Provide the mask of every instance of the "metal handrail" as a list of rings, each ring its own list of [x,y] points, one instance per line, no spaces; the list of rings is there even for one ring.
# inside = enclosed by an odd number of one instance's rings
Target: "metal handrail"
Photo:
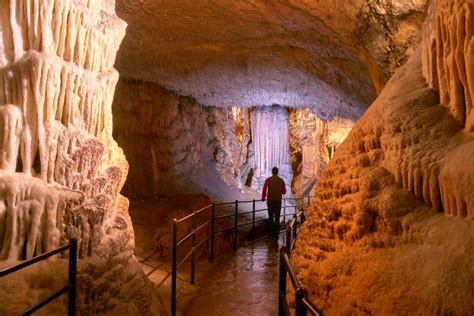
[[[31,315],[63,294],[68,293],[68,316],[74,316],[76,309],[76,287],[77,253],[77,241],[75,238],[71,238],[69,244],[65,245],[53,250],[34,257],[30,259],[13,266],[0,270],[0,278],[8,275],[55,255],[69,250],[70,252],[69,256],[68,277],[68,284],[39,303],[27,309],[22,315]]]
[[[209,240],[209,262],[213,264],[214,258],[214,253],[215,235],[227,231],[233,230],[233,249],[237,251],[239,230],[240,227],[252,225],[255,229],[255,224],[264,220],[255,218],[256,213],[269,210],[267,208],[261,209],[256,209],[256,202],[264,202],[260,200],[237,200],[230,202],[226,202],[214,203],[191,213],[179,219],[173,219],[172,248],[171,297],[171,315],[176,315],[177,269],[191,257],[191,276],[190,283],[194,285],[195,277],[196,255],[196,250],[204,245]],[[282,208],[283,212],[280,216],[284,221],[287,216],[297,216],[301,217],[302,212],[298,213],[299,203],[301,200],[303,209],[307,197],[307,207],[311,200],[312,196],[305,197],[284,198]],[[192,218],[192,227],[191,232],[187,234],[178,241],[177,234],[178,223],[179,224]],[[184,257],[181,261],[177,262],[177,248],[190,238],[192,241],[192,248]],[[234,225],[215,230],[215,221],[220,219],[234,217]],[[196,227],[196,216],[204,211],[211,208],[211,215],[209,220]],[[215,216],[215,210],[217,206],[230,206],[234,205],[234,213]],[[196,232],[203,230],[206,226],[210,226],[210,234],[205,237],[205,239],[196,244]],[[252,203],[252,211],[239,212],[239,205],[248,203]],[[239,216],[252,214],[252,222],[239,223]],[[295,208],[295,214],[286,214],[286,208]],[[293,205],[286,205],[286,201],[298,201]]]
[[[301,211],[294,215],[288,226],[286,228],[286,236],[285,245],[280,247],[279,253],[280,259],[279,295],[279,316],[290,315],[289,305],[286,297],[287,291],[287,274],[295,293],[295,316],[306,316],[308,311],[314,315],[323,315],[323,313],[308,297],[307,291],[299,282],[290,261],[290,255],[295,246],[298,233],[298,227],[302,225],[305,221],[305,217],[304,213],[307,208],[303,208]],[[298,219],[300,220],[298,224]]]

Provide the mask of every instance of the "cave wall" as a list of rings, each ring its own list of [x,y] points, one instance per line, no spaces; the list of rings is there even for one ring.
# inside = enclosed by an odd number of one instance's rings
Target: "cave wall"
[[[360,57],[368,66],[377,94],[379,94],[389,79],[399,67],[406,63],[408,59],[415,51],[421,42],[423,21],[425,20],[430,0],[403,1],[383,0],[360,0],[345,5],[348,6],[354,5],[358,7],[355,23],[355,28],[351,35],[356,39]],[[331,23],[340,23],[337,19]],[[338,26],[342,28],[345,26]]]
[[[0,223],[3,245],[2,258],[18,259],[40,253],[58,245],[59,240],[74,236],[78,238],[81,255],[89,255],[101,240],[108,222],[114,217],[115,202],[127,172],[127,163],[123,154],[112,138],[112,120],[111,105],[118,74],[113,65],[118,46],[125,33],[125,23],[116,17],[112,8],[104,1],[96,4],[47,1],[35,5],[28,1],[5,1],[2,5],[2,18],[0,62],[1,162],[2,215]],[[26,242],[27,246],[26,254],[21,253]],[[61,23],[68,18],[69,23]]]
[[[345,139],[354,124],[351,120],[335,117],[329,120],[324,120],[320,119],[313,109],[293,109],[290,113],[290,142],[291,162],[294,176],[293,183],[293,187],[297,196],[302,195],[309,195],[327,165],[334,155],[335,150]]]
[[[277,166],[288,187],[288,193],[293,188],[295,195],[308,194],[313,187],[337,147],[344,139],[354,123],[350,120],[337,117],[325,121],[318,117],[318,111],[309,109],[289,109],[282,106],[240,107],[225,108],[202,106],[192,98],[180,96],[153,83],[121,79],[118,84],[113,104],[114,120],[114,136],[124,150],[131,167],[123,191],[126,196],[135,199],[151,199],[163,196],[184,193],[205,193],[209,189],[203,183],[208,182],[217,177],[232,190],[241,191],[246,185],[259,192],[262,188],[265,178],[271,175],[272,166]],[[292,182],[294,172],[299,176]]]
[[[85,1],[69,1],[47,0],[43,1],[3,0],[0,4],[0,258],[0,265],[4,267],[53,249],[68,242],[71,237],[77,238],[80,261],[78,272],[78,312],[89,314],[105,313],[121,310],[128,306],[138,314],[149,313],[153,301],[151,289],[133,256],[134,241],[127,200],[119,194],[127,175],[128,165],[123,153],[112,137],[112,100],[119,73],[114,68],[115,57],[125,33],[126,23],[115,15],[114,0]],[[15,314],[38,302],[37,298],[51,292],[51,286],[67,280],[64,260],[57,259],[1,279],[0,296],[5,299],[0,308],[0,314]],[[47,314],[63,313],[66,299],[56,301],[45,308]],[[122,287],[122,281],[135,284],[139,299]]]
[[[242,182],[240,170],[247,160],[248,144],[250,137],[248,110],[240,110],[236,108],[226,108],[204,107],[191,98],[179,96],[152,83],[124,80],[120,80],[114,102],[114,135],[124,149],[131,166],[129,175],[124,188],[124,194],[135,199],[149,199],[164,195],[195,192],[203,193],[190,180],[196,177],[208,178],[207,173],[209,169],[217,171],[213,174],[229,185],[240,186]]]
[[[309,219],[302,231],[293,261],[298,270],[298,274],[316,302],[329,314],[350,313],[467,314],[473,310],[474,283],[474,255],[472,248],[474,241],[474,214],[472,205],[474,177],[472,164],[467,162],[473,158],[474,138],[467,119],[462,119],[461,112],[469,113],[468,78],[472,73],[467,66],[471,59],[472,27],[469,21],[473,7],[473,1],[433,1],[424,31],[423,45],[405,66],[401,67],[390,80],[378,98],[354,127],[329,164],[315,190],[318,199],[309,212]],[[441,80],[449,82],[445,87],[441,87]]]
[[[439,93],[441,103],[448,108],[459,123],[469,131],[474,131],[474,114],[473,110],[474,94],[474,21],[472,1],[447,1],[435,0],[430,9],[428,22],[424,25],[423,51],[423,72],[430,86]]]

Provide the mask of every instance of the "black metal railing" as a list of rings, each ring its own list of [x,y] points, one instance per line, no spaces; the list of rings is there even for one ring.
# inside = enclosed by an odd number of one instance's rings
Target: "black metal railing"
[[[225,232],[232,232],[233,244],[233,251],[237,250],[240,230],[241,227],[250,226],[255,229],[257,223],[264,221],[264,218],[257,219],[256,214],[267,211],[267,208],[257,209],[257,203],[261,200],[249,200],[241,201],[237,200],[232,202],[213,203],[193,212],[182,218],[173,220],[172,241],[171,294],[171,315],[176,315],[177,293],[177,271],[186,261],[191,260],[190,284],[195,284],[196,255],[199,250],[203,250],[206,244],[208,245],[209,259],[209,263],[213,263],[215,255],[215,238],[217,234],[221,234]],[[310,203],[312,197],[291,198],[283,198],[281,219],[283,218],[282,223],[284,224],[287,217],[292,217],[297,213],[298,209],[305,209]],[[191,221],[191,230],[185,236],[178,240],[178,225],[187,221]],[[191,250],[184,255],[182,259],[178,262],[178,247],[189,241]],[[233,224],[223,228],[216,229],[216,221],[229,218],[233,218]],[[233,211],[228,214],[216,216],[216,208],[221,207],[233,208]],[[208,229],[208,232],[202,240],[197,241],[197,233],[205,230]],[[251,211],[239,212],[239,207],[251,204]],[[198,217],[205,217],[204,221],[198,224]],[[239,217],[248,220],[239,224]],[[286,209],[294,209],[294,213],[288,213]],[[206,211],[210,213],[208,217],[204,215]],[[251,216],[251,221],[247,218]]]
[[[290,259],[291,253],[295,246],[297,236],[299,231],[298,229],[305,221],[305,207],[293,216],[294,217],[286,228],[286,232],[285,245],[280,247],[279,256],[280,260],[279,267],[279,316],[287,316],[291,315],[289,305],[287,299],[287,277],[288,275],[295,293],[294,306],[295,311],[294,315],[299,316],[306,316],[308,311],[314,315],[323,315],[323,313],[308,297],[307,291],[299,282],[291,264]]]
[[[8,275],[38,262],[46,259],[54,255],[62,253],[69,250],[68,284],[39,303],[29,308],[21,314],[24,315],[31,315],[63,294],[68,293],[68,316],[74,316],[76,309],[76,281],[77,259],[77,239],[71,238],[69,244],[37,256],[13,266],[0,270],[0,278]]]

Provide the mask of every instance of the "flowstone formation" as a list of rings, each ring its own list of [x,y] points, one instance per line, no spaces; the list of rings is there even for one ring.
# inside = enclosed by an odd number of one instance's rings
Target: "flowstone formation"
[[[94,304],[100,302],[102,312],[111,311],[120,305],[117,301],[110,305],[110,289],[118,286],[112,282],[93,295],[95,282],[100,282],[107,269],[116,267],[116,284],[126,275],[122,272],[133,258],[133,232],[127,210],[127,201],[119,193],[126,177],[128,166],[122,151],[112,137],[112,114],[111,109],[118,73],[113,67],[120,43],[125,34],[126,23],[115,15],[114,2],[106,0],[94,1],[22,1],[12,0],[0,2],[0,147],[0,261],[28,259],[64,244],[72,237],[77,237],[79,256],[85,259],[78,277],[81,281],[78,302],[79,310],[95,313]],[[15,302],[21,310],[26,302],[14,297],[20,293],[8,292],[9,282],[2,280],[1,295],[12,304],[1,304],[0,313],[16,313]],[[28,295],[28,280],[17,281],[26,287],[20,295]],[[43,278],[31,271],[26,279],[34,280]],[[62,262],[51,263],[50,270],[55,264],[61,268]],[[146,288],[146,282],[141,279],[140,287]],[[144,311],[150,307],[145,305],[140,308]],[[87,260],[88,256],[94,256],[95,260]],[[19,272],[14,278],[22,278]],[[48,270],[46,263],[42,270]]]
[[[431,7],[429,22],[424,25],[423,58],[423,72],[431,88],[439,92],[441,103],[447,107],[455,118],[467,131],[474,132],[474,30],[474,17],[472,1],[448,1],[436,0]]]
[[[11,1],[2,6],[2,48],[0,52],[0,69],[1,155],[2,218],[1,223],[2,258],[20,259],[47,251],[58,245],[61,238],[78,237],[81,256],[91,254],[104,235],[104,225],[114,217],[114,205],[127,168],[125,158],[111,137],[111,104],[118,73],[112,68],[118,46],[125,33],[125,23],[116,17],[112,9],[101,3],[96,4],[47,1],[42,3],[40,8],[27,1]],[[69,24],[61,22],[69,18]],[[26,244],[26,253],[21,253]]]
[[[290,133],[289,115],[288,110],[280,106],[274,106],[270,107],[258,107],[251,112],[252,140],[254,155],[254,171],[252,181],[252,186],[260,191],[263,187],[265,179],[271,176],[273,167],[279,168],[279,176],[284,180],[287,187],[287,193],[291,192],[292,169],[290,162],[290,147],[289,143]]]
[[[316,190],[318,201],[309,212],[309,219],[302,231],[293,261],[304,284],[309,290],[311,298],[329,314],[351,313],[468,314],[473,311],[474,283],[474,251],[474,225],[473,198],[474,176],[472,164],[468,163],[474,151],[474,138],[469,123],[472,72],[469,65],[472,58],[472,16],[474,1],[433,1],[425,26],[422,46],[406,65],[399,69],[389,82],[379,97],[355,126],[344,143],[340,146],[318,184]]]

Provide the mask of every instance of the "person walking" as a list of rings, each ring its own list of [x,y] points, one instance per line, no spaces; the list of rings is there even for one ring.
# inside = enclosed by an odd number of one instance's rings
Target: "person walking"
[[[266,179],[264,183],[262,194],[262,201],[267,200],[268,215],[269,221],[269,235],[274,238],[278,238],[279,233],[280,229],[280,215],[282,200],[282,195],[286,193],[286,188],[284,180],[277,175],[279,171],[277,167],[272,167],[272,176]]]

